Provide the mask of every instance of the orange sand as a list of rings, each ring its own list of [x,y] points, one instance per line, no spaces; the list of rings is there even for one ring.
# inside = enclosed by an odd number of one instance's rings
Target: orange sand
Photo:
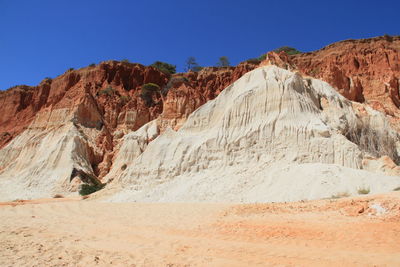
[[[21,205],[1,204],[0,209],[0,266],[203,266],[400,266],[400,191],[384,195],[334,200],[325,200],[291,203],[259,204],[167,203],[102,203],[88,200],[76,201],[69,199],[45,200],[25,202]],[[370,207],[374,204],[378,205],[386,211],[382,214]]]

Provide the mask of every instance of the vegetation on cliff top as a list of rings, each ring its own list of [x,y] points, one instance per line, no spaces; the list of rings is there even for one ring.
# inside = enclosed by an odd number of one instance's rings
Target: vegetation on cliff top
[[[295,48],[287,46],[283,46],[279,48],[278,48],[272,51],[278,53],[279,53],[283,51],[284,52],[289,55],[299,54],[303,52],[301,52]]]
[[[230,66],[230,62],[228,58],[229,57],[223,56],[219,58],[219,60],[216,65],[218,66],[216,67],[226,67]]]
[[[157,61],[150,65],[151,66],[155,68],[156,68],[162,72],[168,75],[172,75],[172,74],[176,73],[176,65],[173,65],[165,62]]]
[[[197,72],[201,70],[203,67],[200,66],[197,62],[195,58],[196,57],[190,57],[188,58],[185,63],[185,70],[186,72],[191,71]]]

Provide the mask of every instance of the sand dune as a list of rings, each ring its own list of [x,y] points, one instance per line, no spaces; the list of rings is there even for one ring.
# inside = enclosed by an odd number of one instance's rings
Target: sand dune
[[[386,195],[341,199],[290,203],[260,204],[163,203],[102,203],[90,201],[49,202],[51,203],[0,206],[0,266],[217,266],[400,266],[400,260],[400,223],[400,192],[394,192]]]

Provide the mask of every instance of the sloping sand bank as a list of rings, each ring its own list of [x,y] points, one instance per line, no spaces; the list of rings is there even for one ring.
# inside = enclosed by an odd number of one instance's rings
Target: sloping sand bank
[[[389,194],[354,198],[335,199],[290,203],[254,204],[169,203],[104,203],[89,201],[39,202],[42,204],[8,205],[0,205],[0,266],[203,266],[400,266],[400,192],[394,192]]]

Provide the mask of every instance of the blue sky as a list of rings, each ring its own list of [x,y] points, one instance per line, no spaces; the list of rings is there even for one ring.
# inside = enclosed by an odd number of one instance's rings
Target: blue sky
[[[164,0],[79,0],[0,0],[0,89],[5,89],[17,84],[37,85],[44,77],[56,77],[69,68],[78,68],[109,59],[127,59],[147,65],[157,60],[168,62],[177,65],[178,71],[182,71],[187,57],[194,56],[200,65],[207,66],[214,65],[220,56],[227,56],[233,65],[284,45],[292,46],[302,51],[312,51],[336,41],[352,38],[366,38],[385,34],[400,35],[400,1],[395,0],[363,1],[318,1],[216,0],[191,1],[187,0],[168,1]]]

